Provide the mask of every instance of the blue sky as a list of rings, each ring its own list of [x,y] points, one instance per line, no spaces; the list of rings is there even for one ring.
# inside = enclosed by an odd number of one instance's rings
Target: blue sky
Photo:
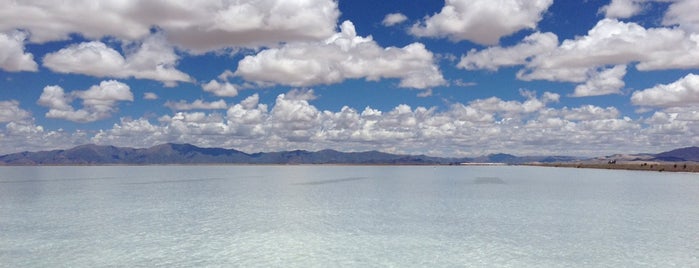
[[[46,1],[1,1],[4,7],[0,12],[0,153],[54,149],[89,143],[141,147],[170,142],[239,149],[248,152],[302,149],[309,150],[334,149],[346,151],[375,150],[445,156],[473,156],[501,152],[523,155],[557,154],[594,156],[622,152],[655,152],[699,144],[699,1],[688,0],[557,1],[553,0],[341,1],[326,0],[190,1],[151,2],[73,0],[71,4],[58,6]]]

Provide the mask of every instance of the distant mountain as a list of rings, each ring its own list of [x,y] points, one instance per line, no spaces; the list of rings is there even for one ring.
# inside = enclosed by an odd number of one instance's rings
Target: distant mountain
[[[12,165],[66,165],[70,164],[81,165],[110,164],[161,164],[180,163],[185,164],[208,163],[221,163],[241,161],[247,159],[248,155],[240,151],[216,148],[202,148],[187,144],[165,144],[143,149],[95,145],[91,144],[78,146],[70,149],[38,152],[24,152],[0,156],[0,163]]]
[[[203,148],[188,144],[177,144],[170,143],[139,149],[132,148],[96,145],[92,144],[78,146],[70,149],[36,152],[24,152],[0,156],[0,164],[9,165],[94,165],[127,164],[145,165],[154,164],[403,164],[418,165],[457,164],[463,162],[471,162],[470,158],[448,158],[432,157],[421,155],[402,155],[392,154],[375,151],[346,153],[332,150],[324,150],[316,152],[311,152],[302,150],[249,154],[232,149],[212,148]]]
[[[581,159],[580,157],[566,156],[521,156],[523,157],[518,157],[514,160],[517,162],[510,162],[508,163],[515,164],[520,164],[537,162],[542,163],[568,162],[576,161]]]
[[[580,158],[569,156],[515,156],[515,155],[499,153],[500,154],[492,154],[484,156],[474,158],[472,162],[483,163],[499,163],[516,164],[520,164],[536,162],[542,163],[563,162],[568,162],[578,160],[580,160]]]
[[[645,161],[668,162],[699,162],[699,147],[687,147],[685,148],[681,148],[665,152],[655,154],[651,153],[627,154],[616,154],[597,157],[585,160],[589,162],[596,162],[619,161],[625,162],[634,161]]]
[[[500,153],[498,154],[492,154],[475,158],[474,159],[475,162],[488,163],[511,163],[516,162],[517,156],[516,156],[509,154]]]
[[[668,161],[677,162],[688,161],[692,161],[699,162],[699,147],[693,146],[695,147],[690,147],[682,148],[660,153],[655,155],[655,160]]]
[[[108,146],[90,144],[78,146],[70,149],[35,152],[24,152],[4,155],[0,156],[0,165],[119,165],[123,164],[136,165],[171,164],[378,164],[401,165],[444,165],[466,163],[503,163],[507,164],[544,163],[558,163],[582,160],[582,158],[567,156],[517,156],[509,154],[494,154],[473,158],[457,158],[433,157],[422,155],[407,155],[393,154],[376,151],[356,152],[341,152],[333,150],[323,150],[314,152],[302,150],[275,152],[263,152],[250,154],[233,149],[213,148],[204,148],[188,144],[167,143],[147,148],[135,148]],[[651,160],[664,161],[694,161],[699,162],[699,147],[687,147],[657,154],[645,154],[627,155],[619,154],[594,159],[611,160],[618,159],[630,161],[639,160],[647,161]]]

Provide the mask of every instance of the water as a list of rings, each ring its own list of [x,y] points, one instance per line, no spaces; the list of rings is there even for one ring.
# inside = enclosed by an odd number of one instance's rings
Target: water
[[[362,267],[461,267],[465,266],[512,267],[699,267],[699,176],[692,174],[526,167],[268,166],[157,166],[149,167],[0,167],[0,267],[151,267],[155,266],[178,267],[206,266],[319,267],[349,266]]]

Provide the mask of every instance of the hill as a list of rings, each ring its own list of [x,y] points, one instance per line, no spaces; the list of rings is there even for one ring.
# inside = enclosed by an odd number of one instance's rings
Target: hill
[[[130,164],[140,165],[163,164],[399,164],[422,165],[454,164],[472,161],[468,158],[444,158],[436,157],[392,154],[375,151],[359,152],[341,152],[333,150],[325,150],[314,152],[301,150],[250,154],[232,149],[214,148],[203,148],[188,144],[178,144],[168,143],[147,148],[138,149],[134,148],[96,145],[92,144],[78,146],[70,149],[36,152],[23,152],[0,156],[0,164],[5,165],[107,165]]]
[[[662,161],[679,162],[688,161],[699,162],[699,147],[693,146],[695,147],[688,147],[682,148],[660,153],[655,155],[655,159]]]
[[[204,148],[189,144],[166,143],[148,148],[134,148],[97,145],[91,144],[78,146],[70,149],[34,152],[25,152],[9,154],[0,156],[0,165],[146,165],[169,164],[379,164],[402,165],[442,165],[466,163],[503,163],[507,164],[579,162],[582,158],[567,156],[517,156],[509,154],[492,154],[474,158],[454,158],[393,154],[376,151],[354,152],[342,152],[333,150],[309,151],[301,150],[274,152],[247,153],[233,149],[215,148]],[[683,162],[699,162],[699,147],[688,147],[655,154],[641,154],[631,155],[619,154],[586,160],[599,162],[603,160]]]

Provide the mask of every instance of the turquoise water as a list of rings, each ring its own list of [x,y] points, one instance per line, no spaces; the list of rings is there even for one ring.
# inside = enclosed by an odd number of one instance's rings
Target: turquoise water
[[[699,175],[693,174],[527,167],[310,166],[159,166],[137,167],[0,167],[0,267],[54,267],[155,266],[178,267],[206,266],[319,267],[349,266],[362,267],[451,267],[455,266],[544,267],[699,267]]]

